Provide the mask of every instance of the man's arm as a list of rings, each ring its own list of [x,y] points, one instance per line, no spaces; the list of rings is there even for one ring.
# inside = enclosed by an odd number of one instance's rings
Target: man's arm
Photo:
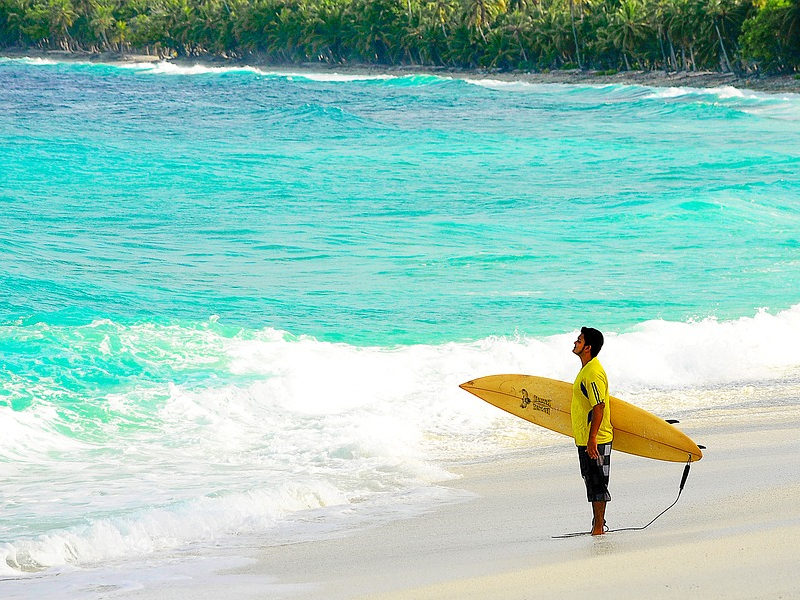
[[[604,403],[599,403],[594,406],[592,410],[592,416],[588,442],[587,445],[587,453],[591,459],[597,459],[599,455],[597,447],[597,436],[602,420],[605,406]]]

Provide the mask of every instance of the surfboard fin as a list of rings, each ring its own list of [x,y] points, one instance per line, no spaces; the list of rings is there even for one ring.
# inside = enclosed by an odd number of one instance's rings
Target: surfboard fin
[[[679,420],[673,419],[665,419],[666,422],[673,425],[679,423]]]
[[[698,448],[705,451],[706,447],[702,445],[698,445]]]

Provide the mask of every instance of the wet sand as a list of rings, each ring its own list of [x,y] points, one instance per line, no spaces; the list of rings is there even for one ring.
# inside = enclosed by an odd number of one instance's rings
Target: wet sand
[[[757,410],[717,410],[696,413],[682,423],[685,432],[708,447],[704,459],[694,464],[679,502],[647,529],[561,539],[553,536],[588,529],[591,514],[578,473],[573,448],[566,442],[547,448],[520,449],[487,462],[457,466],[462,478],[448,484],[460,492],[460,500],[416,517],[351,531],[333,538],[263,547],[255,551],[252,563],[194,581],[187,579],[120,597],[154,600],[191,597],[198,598],[376,599],[383,600],[417,599],[560,598],[585,594],[626,599],[651,598],[799,598],[800,580],[794,546],[800,531],[800,511],[796,499],[800,490],[800,471],[796,468],[797,406],[780,406]],[[606,511],[610,529],[644,525],[676,499],[683,466],[615,453],[610,487],[614,498]]]

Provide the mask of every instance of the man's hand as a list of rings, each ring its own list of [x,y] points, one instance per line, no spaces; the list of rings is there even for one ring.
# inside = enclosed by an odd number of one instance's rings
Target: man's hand
[[[598,451],[596,438],[589,438],[587,445],[587,453],[589,457],[596,460],[600,456]]]
[[[592,410],[592,416],[589,437],[587,445],[587,453],[589,457],[596,460],[599,456],[596,437],[600,427],[605,407],[603,403],[601,403],[594,406]]]

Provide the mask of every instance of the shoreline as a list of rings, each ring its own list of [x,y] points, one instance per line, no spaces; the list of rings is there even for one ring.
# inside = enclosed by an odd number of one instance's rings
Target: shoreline
[[[553,433],[556,444],[498,446],[494,455],[448,462],[448,469],[460,477],[437,485],[452,492],[449,499],[396,519],[393,503],[385,503],[386,515],[353,521],[347,528],[333,527],[319,511],[301,517],[320,526],[315,536],[260,535],[216,545],[211,554],[189,547],[169,557],[153,557],[99,571],[64,570],[58,576],[4,580],[4,599],[23,600],[32,597],[137,600],[216,600],[224,596],[244,600],[408,600],[461,600],[557,598],[588,594],[624,600],[690,598],[717,600],[795,598],[800,579],[793,550],[800,528],[796,500],[800,487],[800,473],[786,467],[795,460],[799,398],[790,394],[766,402],[695,410],[682,414],[681,430],[708,448],[702,460],[694,463],[682,495],[673,506],[684,466],[617,453],[613,461],[608,524],[612,530],[644,526],[660,513],[647,529],[612,531],[600,537],[583,536],[556,539],[566,533],[587,530],[591,514],[579,476],[574,448],[569,439]],[[599,581],[575,573],[603,573]],[[358,510],[357,506],[344,506],[342,511]]]
[[[292,63],[275,63],[259,60],[257,56],[246,59],[229,59],[213,56],[169,58],[141,54],[74,52],[50,50],[8,48],[0,51],[0,57],[53,59],[65,62],[86,62],[112,64],[124,64],[148,62],[165,62],[186,66],[268,68],[278,70],[299,70],[309,72],[333,72],[346,75],[400,75],[427,74],[464,79],[489,79],[508,82],[520,82],[540,84],[634,85],[664,87],[716,88],[730,86],[738,89],[770,93],[800,93],[800,80],[791,75],[740,77],[733,73],[702,71],[695,72],[623,71],[612,74],[589,70],[571,70],[544,72],[495,71],[428,66],[384,66],[360,64]]]
[[[694,465],[679,503],[645,531],[617,531],[595,538],[588,536],[554,539],[559,534],[587,529],[590,517],[572,448],[566,442],[556,447],[521,449],[497,455],[496,459],[457,465],[460,478],[444,485],[464,493],[463,501],[442,505],[417,516],[350,530],[340,536],[253,548],[252,563],[219,570],[203,578],[178,580],[120,595],[126,600],[161,600],[189,597],[210,600],[235,590],[237,599],[336,600],[404,600],[409,598],[435,600],[558,598],[584,592],[630,600],[641,598],[765,599],[794,597],[800,581],[793,550],[800,527],[795,504],[800,474],[785,469],[795,455],[797,403],[789,405],[702,410],[686,417],[684,432],[709,447],[704,459]],[[674,500],[683,466],[616,453],[611,484],[613,499],[607,514],[611,529],[644,525]],[[575,573],[603,573],[600,580],[576,577]]]

